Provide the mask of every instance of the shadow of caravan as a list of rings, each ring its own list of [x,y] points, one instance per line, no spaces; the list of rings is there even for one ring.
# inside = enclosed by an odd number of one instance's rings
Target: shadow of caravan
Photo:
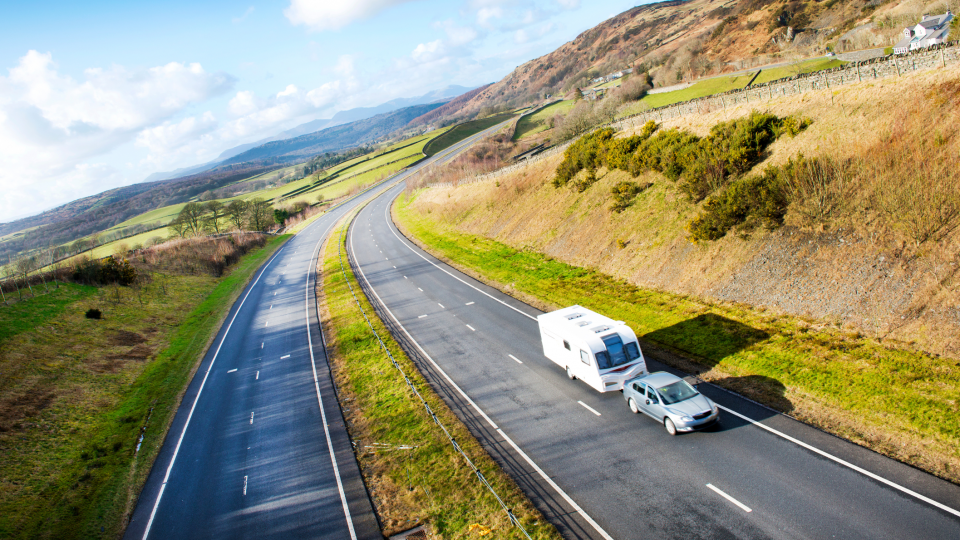
[[[576,305],[537,316],[545,356],[565,370],[568,378],[581,380],[599,392],[621,391],[626,380],[647,373],[647,368],[634,331],[622,321],[615,321],[581,306]]]
[[[648,333],[642,336],[645,341],[661,344],[697,355],[696,362],[711,368],[724,359],[769,338],[769,334],[763,331],[733,320],[711,313],[705,313],[693,318]]]

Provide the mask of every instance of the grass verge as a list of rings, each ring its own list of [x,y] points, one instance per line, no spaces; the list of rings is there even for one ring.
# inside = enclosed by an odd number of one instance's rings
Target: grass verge
[[[434,536],[441,538],[471,538],[489,528],[495,538],[523,538],[494,498],[451,444],[388,358],[361,313],[358,300],[369,317],[373,326],[419,393],[534,539],[560,538],[553,526],[546,522],[508,476],[504,474],[447,406],[432,390],[383,325],[360,290],[345,257],[341,268],[340,250],[345,248],[339,235],[346,225],[341,224],[326,243],[320,265],[323,286],[318,288],[324,329],[340,399],[365,480],[387,536],[425,522]],[[357,301],[348,288],[347,279],[357,292]]]
[[[465,122],[454,127],[427,143],[423,148],[423,152],[426,156],[430,157],[455,144],[465,139],[497,124],[515,115],[513,111],[490,116],[482,119]]]
[[[530,115],[524,116],[519,120],[514,134],[513,141],[517,141],[525,137],[539,133],[549,129],[549,121],[553,116],[558,115],[564,116],[574,107],[574,100],[566,100],[554,103]]]
[[[643,340],[676,353],[667,359],[680,369],[704,371],[704,378],[828,431],[957,483],[960,479],[960,416],[956,396],[960,394],[960,373],[953,360],[919,352],[885,347],[877,341],[827,325],[818,328],[803,320],[732,304],[716,304],[685,296],[641,288],[590,269],[571,266],[537,252],[517,250],[496,241],[458,231],[410,208],[409,201],[403,199],[393,208],[397,223],[425,249],[509,293],[546,310],[577,303],[629,324]]]
[[[150,286],[138,293],[130,289],[62,287],[63,293],[37,298],[46,302],[25,302],[17,307],[36,311],[20,319],[35,324],[0,341],[0,404],[3,412],[0,444],[0,538],[120,538],[192,374],[238,295],[266,259],[289,237],[281,235],[245,257],[224,277],[154,275]],[[104,314],[103,321],[84,319],[87,307],[98,307]]]

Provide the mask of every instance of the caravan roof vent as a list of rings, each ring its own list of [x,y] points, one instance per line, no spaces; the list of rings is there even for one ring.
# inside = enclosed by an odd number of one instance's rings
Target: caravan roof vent
[[[578,328],[579,327],[582,327],[590,325],[592,323],[589,321],[584,321],[577,323]]]
[[[573,320],[581,317],[584,315],[581,313],[575,313],[573,314],[568,316],[567,319],[568,320]]]
[[[605,325],[597,327],[593,329],[593,331],[598,334],[606,331],[610,329],[610,326]]]

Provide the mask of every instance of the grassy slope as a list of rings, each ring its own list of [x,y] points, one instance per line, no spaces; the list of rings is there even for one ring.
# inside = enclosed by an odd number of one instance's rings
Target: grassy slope
[[[565,100],[550,105],[531,115],[521,118],[518,122],[513,139],[515,141],[523,139],[525,137],[534,135],[544,131],[549,127],[547,123],[549,119],[558,114],[565,116],[574,105],[574,100]]]
[[[514,115],[514,112],[507,112],[476,120],[469,121],[455,126],[441,135],[433,139],[424,147],[423,152],[428,156],[432,156],[449,147],[469,137],[501,122]]]
[[[194,369],[244,285],[267,258],[286,240],[286,236],[274,239],[264,248],[248,255],[223,278],[155,276],[142,295],[143,305],[131,289],[120,288],[121,301],[117,303],[112,288],[61,287],[61,291],[13,306],[15,318],[20,322],[16,335],[7,334],[0,344],[0,372],[3,378],[2,398],[4,418],[15,422],[13,430],[0,433],[0,538],[29,538],[119,537],[142,485],[146,479],[180,399]],[[102,322],[85,319],[82,313],[95,305],[105,313]],[[142,425],[148,428],[138,455],[133,453]]]
[[[958,482],[960,478],[960,434],[955,413],[936,420],[937,411],[955,411],[960,379],[955,359],[912,352],[911,339],[928,351],[956,351],[955,296],[948,298],[957,285],[930,277],[929,263],[901,258],[883,245],[870,242],[870,231],[849,231],[845,222],[825,232],[789,228],[773,233],[757,231],[746,240],[732,236],[708,245],[694,246],[687,241],[684,226],[700,209],[679,197],[672,183],[653,173],[634,179],[624,172],[599,172],[600,181],[581,195],[570,189],[557,190],[548,184],[560,159],[558,155],[488,182],[424,191],[411,209],[443,243],[455,238],[478,251],[489,237],[503,244],[495,249],[519,250],[533,258],[540,251],[579,268],[594,268],[651,295],[653,290],[671,291],[690,304],[669,308],[661,324],[645,315],[631,315],[643,332],[675,339],[661,330],[676,324],[692,328],[701,344],[666,342],[708,358],[717,379],[782,383],[781,398],[770,401],[806,421]],[[667,121],[665,128],[679,127],[705,136],[715,123],[746,115],[754,105],[781,116],[795,114],[812,118],[813,125],[797,137],[777,140],[764,163],[782,163],[799,153],[816,156],[828,149],[838,159],[856,156],[862,148],[881,143],[902,110],[902,80],[889,78]],[[718,326],[702,326],[703,313],[714,313],[768,333],[770,338],[723,358],[703,353]],[[652,183],[623,214],[609,212],[610,188],[621,180]],[[942,81],[960,80],[960,67],[912,75],[910,83],[918,96],[934,97]],[[726,298],[789,310],[800,317],[698,301],[696,297]],[[552,297],[551,278],[533,286],[529,294],[545,298],[544,307],[574,303],[578,297]],[[520,289],[526,275],[502,269],[494,278]],[[900,313],[910,308],[919,301],[923,312],[901,321]],[[882,275],[869,274],[886,257],[892,267]],[[878,318],[893,314],[897,320],[882,331]],[[469,254],[451,252],[450,257],[470,267]],[[857,327],[865,334],[884,337],[883,345],[856,333]],[[534,260],[524,272],[536,273],[540,263]]]
[[[521,538],[499,505],[458,454],[392,365],[368,326],[347,286],[349,279],[372,323],[406,373],[440,419],[535,539],[560,538],[553,527],[540,516],[515,485],[498,467],[439,397],[435,395],[377,317],[359,289],[347,262],[341,268],[339,256],[339,231],[334,231],[323,252],[321,306],[340,399],[351,406],[345,410],[352,439],[359,444],[384,446],[380,451],[362,452],[357,456],[386,534],[393,534],[414,525],[408,519],[427,523],[433,533],[444,538],[471,538],[476,536],[470,525],[477,524],[489,527],[496,538]],[[402,451],[396,448],[412,445],[416,448]]]
[[[960,392],[960,372],[954,368],[954,361],[911,351],[887,348],[870,339],[830,329],[814,330],[802,319],[777,315],[739,305],[713,303],[686,296],[642,288],[593,270],[569,265],[534,251],[517,249],[483,237],[463,233],[431,216],[417,211],[405,201],[394,212],[406,231],[432,252],[463,267],[485,280],[501,284],[500,289],[532,298],[546,309],[579,304],[616,319],[626,321],[645,342],[668,347],[686,357],[676,368],[706,370],[704,378],[823,428],[952,480],[960,481],[960,417],[942,413],[953,409],[955,396]]]

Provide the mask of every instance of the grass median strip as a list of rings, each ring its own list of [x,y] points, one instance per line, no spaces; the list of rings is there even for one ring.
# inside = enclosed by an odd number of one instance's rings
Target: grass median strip
[[[66,285],[40,302],[25,301],[14,308],[39,312],[19,319],[37,323],[0,340],[0,402],[3,414],[0,425],[0,538],[120,538],[186,387],[205,350],[248,280],[288,237],[283,235],[246,255],[224,277],[155,274],[142,289]],[[84,311],[95,306],[103,312],[103,320],[85,319]]]
[[[502,290],[546,310],[577,303],[615,319],[626,321],[643,340],[675,353],[664,358],[679,369],[704,372],[704,378],[813,425],[957,483],[960,479],[960,418],[956,396],[960,394],[960,375],[954,360],[911,350],[886,347],[867,337],[846,332],[828,323],[817,323],[735,304],[720,304],[671,293],[641,288],[590,269],[569,265],[534,251],[521,251],[489,239],[462,232],[412,208],[408,200],[401,198],[394,208],[394,217],[403,230],[426,250]]]
[[[432,390],[383,325],[362,293],[348,264],[341,269],[340,249],[344,249],[340,233],[346,225],[342,224],[330,237],[322,253],[318,291],[325,333],[341,404],[367,486],[371,494],[385,533],[389,535],[425,523],[433,534],[443,538],[466,538],[475,536],[474,531],[488,529],[498,538],[524,538],[523,533],[514,526],[498,502],[451,443],[384,352],[360,310],[361,304],[373,327],[419,394],[496,492],[509,507],[533,539],[560,538],[553,526],[546,522],[508,476],[504,474],[454,414]],[[347,284],[348,279],[357,293],[356,301]]]

